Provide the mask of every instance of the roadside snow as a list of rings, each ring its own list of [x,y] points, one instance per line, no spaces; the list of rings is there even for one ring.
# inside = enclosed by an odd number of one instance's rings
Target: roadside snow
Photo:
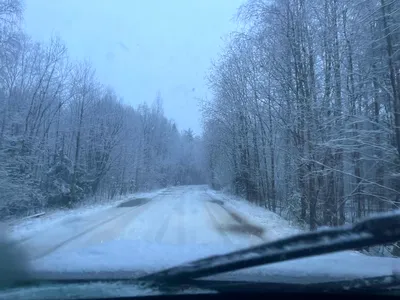
[[[224,202],[224,206],[231,208],[235,211],[244,216],[251,222],[264,228],[265,232],[264,234],[268,240],[274,240],[284,238],[301,232],[301,230],[289,224],[289,222],[285,220],[277,214],[262,208],[246,201],[238,197],[227,195],[221,192],[216,191],[209,189],[205,190],[209,196],[213,198]]]
[[[21,220],[8,225],[8,236],[14,240],[21,241],[29,238],[40,232],[45,230],[64,223],[71,223],[77,220],[81,220],[88,217],[93,214],[99,213],[116,206],[122,202],[126,201],[133,198],[153,198],[166,190],[166,188],[154,191],[137,193],[126,195],[102,204],[95,203],[81,207],[76,209],[55,211],[50,213],[46,213],[45,215],[38,218]]]
[[[258,267],[240,271],[240,274],[246,273],[250,280],[256,280],[262,276],[268,275],[273,279],[279,280],[288,276],[296,278],[302,278],[306,277],[312,281],[315,276],[317,281],[324,277],[327,280],[338,278],[351,278],[373,276],[389,275],[400,269],[400,258],[374,257],[365,255],[356,251],[343,251],[341,252],[323,255],[279,263],[274,264],[263,267]],[[287,237],[302,232],[302,230],[291,225],[280,216],[272,212],[252,204],[238,197],[229,195],[209,189],[205,190],[211,198],[223,201],[223,205],[233,209],[255,224],[260,225],[265,229],[265,236],[271,241]]]

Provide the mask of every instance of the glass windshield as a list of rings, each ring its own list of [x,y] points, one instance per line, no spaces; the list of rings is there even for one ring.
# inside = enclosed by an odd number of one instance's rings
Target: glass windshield
[[[351,224],[376,213],[395,211],[400,202],[400,2],[387,0],[198,0],[194,1],[68,0],[0,0],[0,220],[3,224],[1,242],[4,254],[4,285],[12,282],[19,276],[38,274],[44,278],[101,278],[142,276],[197,259],[259,245],[306,232]],[[300,282],[306,278],[317,281],[390,275],[399,268],[400,243],[357,249],[222,274],[221,278],[253,281]]]

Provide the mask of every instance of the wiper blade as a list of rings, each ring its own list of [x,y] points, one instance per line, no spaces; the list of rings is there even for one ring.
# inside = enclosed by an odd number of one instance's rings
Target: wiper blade
[[[185,285],[189,287],[196,287],[220,292],[235,293],[267,292],[294,293],[326,293],[353,292],[358,294],[363,292],[367,293],[385,291],[395,289],[399,289],[400,285],[400,277],[393,275],[384,276],[365,278],[361,278],[338,281],[332,281],[320,283],[297,283],[275,282],[266,282],[230,281],[208,280],[198,279],[190,280],[178,286],[181,287]],[[169,288],[173,289],[175,285],[168,285]]]
[[[173,282],[174,281],[183,282],[192,279],[209,276],[231,271],[263,265],[306,257],[359,248],[389,243],[393,243],[400,240],[400,212],[396,211],[389,214],[382,214],[362,221],[349,226],[344,226],[316,231],[302,234],[272,242],[222,255],[217,255],[187,263],[138,278],[140,280],[163,281]]]

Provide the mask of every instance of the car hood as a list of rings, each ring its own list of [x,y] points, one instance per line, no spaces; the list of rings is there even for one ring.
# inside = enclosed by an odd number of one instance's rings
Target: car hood
[[[47,283],[34,286],[23,287],[0,290],[0,299],[75,299],[85,298],[86,299],[96,298],[129,297],[149,296],[167,294],[153,287],[139,283],[119,281],[115,282],[107,282],[98,282],[51,284]],[[188,294],[211,293],[216,293],[210,290],[197,288],[185,288],[175,292],[172,294]]]

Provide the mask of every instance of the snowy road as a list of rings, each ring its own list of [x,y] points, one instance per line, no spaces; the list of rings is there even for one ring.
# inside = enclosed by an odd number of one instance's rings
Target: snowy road
[[[67,251],[99,245],[116,240],[130,240],[161,244],[183,245],[202,245],[209,244],[244,247],[254,245],[265,241],[267,237],[252,229],[247,220],[237,218],[236,213],[226,209],[221,202],[212,198],[205,187],[197,186],[180,187],[168,188],[152,198],[136,199],[131,199],[119,205],[85,216],[76,216],[56,223],[50,228],[40,231],[34,235],[23,240],[20,245],[27,250],[31,259],[41,258],[58,251]]]
[[[300,232],[286,221],[277,215],[240,199],[207,189],[205,186],[187,186],[169,188],[149,193],[138,194],[124,198],[113,204],[99,205],[66,212],[59,212],[15,226],[12,236],[30,258],[30,268],[37,274],[50,274],[51,278],[58,276],[74,277],[84,273],[89,277],[101,274],[107,279],[112,273],[122,277],[146,274],[212,255],[227,253],[238,249],[289,236]],[[370,257],[353,251],[335,253],[247,269],[231,273],[222,274],[221,278],[227,279],[281,281],[315,281],[387,275],[400,268],[400,260],[395,258]],[[263,229],[262,235],[259,228]]]

